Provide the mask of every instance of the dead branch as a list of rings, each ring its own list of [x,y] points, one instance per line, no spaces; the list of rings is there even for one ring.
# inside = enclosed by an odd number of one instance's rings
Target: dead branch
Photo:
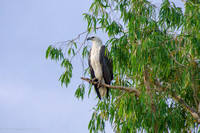
[[[105,87],[107,87],[113,89],[117,89],[121,90],[126,91],[129,93],[136,93],[136,96],[139,97],[140,95],[140,91],[136,89],[131,87],[117,86],[110,85],[101,83],[99,84]],[[81,77],[81,79],[86,81],[93,85],[97,85],[99,82],[97,82],[93,81],[88,78]]]

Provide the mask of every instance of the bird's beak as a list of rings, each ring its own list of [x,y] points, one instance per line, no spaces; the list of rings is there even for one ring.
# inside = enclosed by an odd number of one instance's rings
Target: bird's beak
[[[90,38],[89,36],[87,39],[88,42],[88,40],[92,40],[91,36]]]

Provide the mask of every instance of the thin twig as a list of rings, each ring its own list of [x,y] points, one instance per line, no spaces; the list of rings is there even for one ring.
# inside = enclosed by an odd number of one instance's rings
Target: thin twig
[[[77,37],[71,40],[70,41],[70,42],[74,42],[76,40],[80,38],[80,36],[86,33],[88,33],[88,30],[85,31],[79,34],[78,35]]]
[[[87,30],[79,34],[78,35],[77,37],[69,41],[72,43],[76,40],[80,38],[80,36],[86,33],[87,33],[85,37],[83,42],[79,48],[76,52],[74,56],[72,56],[71,60],[70,58],[70,62],[71,62],[73,58],[77,55],[77,52],[78,54],[84,44],[86,43],[87,39],[88,36],[90,32],[88,31],[90,30]],[[96,29],[100,29],[102,27],[96,27]],[[93,29],[93,28],[92,27],[92,29]]]
[[[173,60],[179,65],[185,68],[187,67],[181,64],[176,60],[168,48],[168,51]]]
[[[83,34],[87,33],[85,37],[84,41],[76,52],[74,56],[72,56],[71,60],[70,58],[70,62],[71,62],[73,58],[77,55],[78,52],[79,54],[79,50],[80,51],[82,47],[85,43],[87,39],[87,37],[89,33],[88,31],[86,32],[82,32],[84,33],[79,34],[79,38],[81,34]]]
[[[117,86],[110,85],[101,83],[99,84],[102,85],[102,86],[114,89],[117,89],[126,91],[130,93],[136,93],[136,96],[139,97],[140,95],[140,91],[136,89],[131,87]],[[96,85],[100,83],[98,82],[93,81],[88,78],[81,77],[81,79],[86,81],[94,85]]]

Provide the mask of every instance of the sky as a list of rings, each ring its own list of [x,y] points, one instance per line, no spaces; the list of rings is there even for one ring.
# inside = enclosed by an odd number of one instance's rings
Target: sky
[[[0,124],[0,133],[60,133],[88,133],[88,124],[93,112],[93,108],[96,104],[98,99],[95,99],[96,95],[94,90],[89,98],[86,96],[82,102],[73,96],[81,80],[82,72],[80,61],[76,60],[72,62],[74,67],[72,80],[68,88],[61,86],[58,80],[63,71],[58,63],[50,60],[46,60],[45,53],[49,45],[57,43],[57,42],[69,40],[77,37],[78,34],[86,30],[87,24],[83,19],[83,15],[82,14],[87,12],[92,1],[80,0],[75,0],[71,1],[65,0],[0,0],[0,63]],[[105,131],[110,133],[113,131],[107,122]],[[106,36],[102,33],[97,33],[105,43],[106,41]],[[176,4],[184,5],[180,1]],[[91,43],[85,43],[89,45]]]

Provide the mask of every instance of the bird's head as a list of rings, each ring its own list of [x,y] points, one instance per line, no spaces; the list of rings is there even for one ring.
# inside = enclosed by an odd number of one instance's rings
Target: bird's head
[[[93,37],[89,37],[88,36],[87,41],[91,40],[93,43],[97,43],[102,44],[102,42],[100,38],[96,36],[91,36]]]

